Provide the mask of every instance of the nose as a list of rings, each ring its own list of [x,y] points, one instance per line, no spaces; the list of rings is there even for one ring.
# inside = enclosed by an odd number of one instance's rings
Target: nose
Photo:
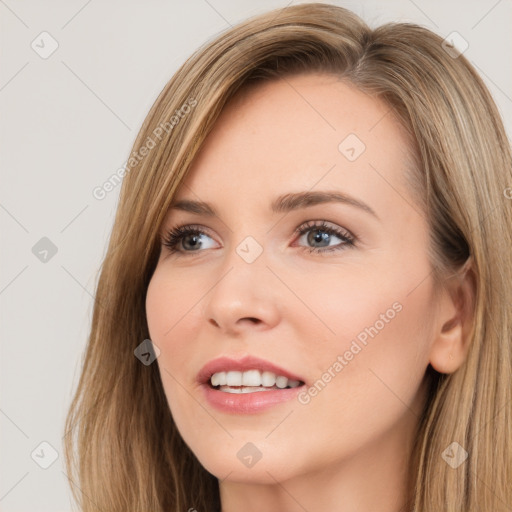
[[[263,253],[256,261],[248,263],[234,251],[227,257],[211,291],[205,298],[205,305],[204,314],[209,324],[226,335],[239,335],[248,330],[255,329],[259,331],[272,328],[279,322],[281,301],[277,295],[279,291],[275,277],[266,264],[266,260]]]

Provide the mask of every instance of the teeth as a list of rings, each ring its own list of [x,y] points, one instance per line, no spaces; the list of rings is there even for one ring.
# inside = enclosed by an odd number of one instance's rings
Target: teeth
[[[235,388],[227,386],[220,386],[219,390],[224,392],[233,393],[238,393],[238,394],[242,393],[263,392],[269,391],[273,388],[266,388],[261,386],[255,387],[243,387]]]
[[[230,371],[226,373],[226,382],[228,386],[241,386],[242,384],[242,372]]]
[[[241,376],[241,385],[246,386],[250,386],[255,387],[260,386],[262,381],[260,372],[257,370],[250,370],[244,372],[240,374]],[[232,372],[235,373],[240,373],[238,372]]]
[[[221,391],[226,391],[234,393],[242,393],[258,391],[263,391],[263,388],[274,388],[274,386],[280,389],[288,387],[293,388],[299,386],[300,381],[294,380],[290,380],[284,376],[279,376],[269,371],[262,371],[255,369],[242,372],[237,371],[219,372],[212,375],[210,381],[213,387],[220,386]],[[230,387],[240,387],[244,385],[244,388],[230,389]]]
[[[221,372],[219,373],[215,373],[211,378],[211,383],[214,387],[222,384],[226,384],[226,372]]]
[[[276,385],[277,387],[282,389],[286,387],[288,382],[288,380],[286,377],[282,376],[277,376],[276,379]]]
[[[276,381],[276,375],[273,373],[268,371],[264,371],[262,375],[262,385],[266,387],[269,387],[274,385]]]

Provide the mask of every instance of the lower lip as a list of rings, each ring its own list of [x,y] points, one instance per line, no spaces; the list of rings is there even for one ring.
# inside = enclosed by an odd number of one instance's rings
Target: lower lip
[[[289,401],[295,398],[304,387],[304,384],[295,388],[276,389],[268,391],[264,391],[248,393],[232,393],[220,391],[212,387],[207,383],[201,386],[204,395],[209,404],[215,408],[223,412],[238,414],[248,414],[261,412],[281,403]]]

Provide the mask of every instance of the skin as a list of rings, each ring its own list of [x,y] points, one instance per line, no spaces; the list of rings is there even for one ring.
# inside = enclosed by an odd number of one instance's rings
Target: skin
[[[211,202],[219,215],[212,217],[170,209],[160,233],[179,225],[200,225],[204,230],[201,247],[180,244],[178,254],[164,246],[147,291],[146,308],[150,336],[161,352],[157,360],[169,406],[180,434],[204,467],[219,479],[223,512],[324,510],[398,512],[406,503],[409,470],[406,466],[426,391],[424,374],[430,362],[438,371],[452,373],[462,364],[467,350],[461,297],[470,290],[465,281],[448,286],[436,296],[427,255],[429,227],[406,183],[408,139],[387,106],[332,76],[316,73],[296,75],[243,90],[226,106],[197,157],[176,198]],[[204,400],[194,379],[203,365],[215,357],[254,355],[271,361],[301,376],[309,388],[349,349],[355,337],[382,317],[397,302],[402,308],[306,405],[294,399],[257,414],[233,414],[216,411]],[[341,190],[373,208],[378,218],[351,205],[332,202],[274,214],[269,207],[275,197],[289,192]],[[356,237],[355,246],[348,246],[335,234],[327,244],[343,248],[323,253],[309,252],[308,248],[326,249],[314,228],[304,235],[293,233],[296,227],[323,221]],[[337,147],[352,132],[367,146],[358,158],[350,162]],[[255,239],[264,252],[249,264],[235,250],[248,235]],[[249,469],[237,457],[237,453],[248,441],[256,445],[263,457]]]

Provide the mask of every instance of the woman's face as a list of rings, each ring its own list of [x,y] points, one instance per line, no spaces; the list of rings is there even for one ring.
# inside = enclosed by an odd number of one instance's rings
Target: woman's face
[[[174,252],[164,244],[148,289],[146,306],[150,337],[160,351],[157,361],[171,413],[184,440],[207,470],[222,480],[268,483],[341,467],[357,460],[364,467],[377,459],[401,458],[409,448],[425,394],[422,384],[429,357],[436,311],[427,252],[428,226],[406,182],[408,141],[385,105],[329,75],[309,74],[261,84],[243,92],[229,103],[205,142],[174,202],[188,201],[169,210],[160,234],[165,238],[173,228],[187,226],[188,231],[174,241]],[[224,357],[236,362],[247,356],[257,357],[278,368],[258,362],[229,366],[225,361],[201,371],[212,360]],[[212,372],[222,389],[214,389],[206,381]],[[273,374],[278,374],[277,385],[300,386],[283,389],[272,386]],[[196,202],[207,203],[215,215],[208,214],[204,205],[192,205]]]

